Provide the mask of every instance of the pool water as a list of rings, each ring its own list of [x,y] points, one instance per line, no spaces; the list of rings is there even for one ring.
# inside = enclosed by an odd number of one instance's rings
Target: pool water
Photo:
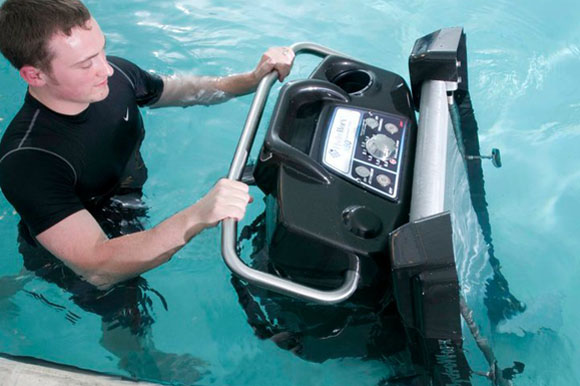
[[[463,26],[467,35],[470,90],[479,126],[482,153],[501,148],[504,166],[498,170],[486,161],[484,172],[495,251],[513,294],[528,305],[526,312],[500,324],[489,338],[502,367],[510,366],[515,359],[526,364],[525,372],[516,378],[516,385],[580,385],[580,331],[577,327],[580,261],[579,254],[580,179],[578,150],[580,136],[580,6],[577,1],[557,0],[551,2],[497,1],[355,1],[268,1],[172,0],[151,2],[140,0],[91,0],[86,3],[106,34],[109,54],[126,57],[148,70],[166,74],[180,71],[211,76],[251,70],[266,47],[311,40],[408,78],[407,59],[416,38],[446,26]],[[150,286],[163,295],[167,309],[159,297],[152,297],[155,321],[149,343],[165,353],[190,354],[193,378],[200,384],[235,385],[376,385],[391,372],[382,361],[345,358],[316,363],[306,362],[268,341],[256,339],[230,283],[230,273],[221,260],[219,228],[204,231],[165,265],[144,275]],[[2,196],[0,211],[0,352],[29,356],[113,374],[130,375],[119,367],[119,360],[103,347],[100,317],[80,310],[61,289],[40,279],[21,276],[22,262],[17,250],[16,227],[19,218]],[[147,134],[142,151],[151,173],[145,191],[152,226],[205,194],[219,177],[226,175],[252,96],[245,96],[218,106],[143,110]],[[4,58],[0,60],[0,129],[2,133],[20,106],[26,88]],[[289,79],[306,78],[319,60],[300,55]],[[254,189],[255,202],[249,209],[246,224],[264,209],[260,193]],[[470,281],[475,293],[483,294],[486,276],[481,273],[479,281]],[[263,121],[267,121],[280,84],[275,85]],[[482,306],[473,310],[483,325],[486,311]],[[480,354],[472,351],[466,356],[481,364]],[[164,381],[163,374],[151,374],[148,379]],[[486,384],[482,379],[474,378],[474,384]]]

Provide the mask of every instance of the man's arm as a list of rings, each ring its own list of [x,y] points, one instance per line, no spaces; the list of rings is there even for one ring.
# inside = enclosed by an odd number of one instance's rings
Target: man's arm
[[[154,108],[172,106],[188,106],[198,104],[209,105],[223,102],[233,97],[253,92],[263,77],[273,71],[277,71],[279,80],[282,81],[290,72],[294,58],[294,54],[292,50],[286,47],[273,47],[264,53],[255,69],[250,72],[222,77],[217,77],[178,75],[167,77],[162,77],[164,84],[163,92],[159,100],[150,107]]]
[[[210,192],[196,203],[172,216],[151,229],[109,240],[94,218],[86,210],[82,210],[66,218],[37,236],[37,240],[50,252],[62,261],[76,273],[95,286],[105,289],[117,283],[136,276],[166,262],[193,237],[207,227],[215,226],[218,222],[226,218],[233,218],[239,221],[244,215],[247,204],[250,200],[247,185],[240,182],[222,179],[214,186]]]

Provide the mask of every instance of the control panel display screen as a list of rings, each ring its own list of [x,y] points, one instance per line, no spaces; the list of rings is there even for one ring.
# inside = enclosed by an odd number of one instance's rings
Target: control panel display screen
[[[328,137],[326,149],[324,153],[324,163],[332,168],[344,174],[349,173],[351,168],[353,153],[362,115],[359,111],[350,109],[340,108],[335,111]]]
[[[362,186],[366,189],[398,202],[399,179],[401,172],[401,165],[408,122],[407,118],[381,112],[341,107],[336,107],[332,115],[323,151],[323,164],[348,179]]]

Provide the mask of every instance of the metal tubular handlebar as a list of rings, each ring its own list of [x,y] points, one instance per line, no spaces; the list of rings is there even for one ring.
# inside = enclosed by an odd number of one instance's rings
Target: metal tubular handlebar
[[[320,290],[302,285],[279,277],[250,268],[241,260],[236,251],[237,235],[237,222],[232,219],[224,219],[222,223],[222,255],[227,266],[236,276],[254,285],[279,293],[323,304],[334,304],[346,300],[355,292],[360,276],[360,263],[356,255],[351,255],[349,267],[345,275],[345,280],[339,288],[328,291]],[[270,90],[277,76],[277,72],[272,72],[262,79],[257,89],[249,112],[227,178],[234,180],[240,180],[244,168],[246,164],[265,105]],[[329,48],[312,43],[304,42],[292,44],[291,48],[296,55],[303,53],[309,53],[322,57],[333,55],[345,56]]]

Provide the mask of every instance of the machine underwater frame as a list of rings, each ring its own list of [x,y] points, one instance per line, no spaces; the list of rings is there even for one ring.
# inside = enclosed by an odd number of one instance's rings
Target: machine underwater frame
[[[222,221],[222,253],[227,266],[240,281],[233,280],[239,295],[245,287],[267,290],[256,296],[264,298],[276,293],[296,299],[293,306],[304,307],[320,303],[322,308],[347,302],[349,310],[376,309],[377,302],[396,310],[416,372],[410,385],[449,385],[470,384],[471,370],[463,352],[462,315],[490,366],[490,370],[482,373],[498,386],[511,383],[502,376],[492,351],[480,334],[460,291],[455,258],[451,214],[445,207],[447,168],[450,140],[454,139],[470,180],[471,201],[486,241],[492,246],[483,185],[481,158],[491,158],[495,166],[501,166],[500,150],[494,149],[490,157],[480,156],[477,129],[469,97],[465,35],[462,28],[446,28],[417,39],[409,59],[411,91],[400,76],[357,61],[325,47],[310,43],[296,43],[291,47],[296,54],[309,53],[325,58],[307,80],[291,82],[282,88],[258,160],[249,178],[246,165],[269,92],[276,78],[274,72],[263,79],[257,90],[227,178],[254,183],[266,194],[265,235],[265,260],[260,271],[249,266],[239,257],[237,225],[232,219]],[[493,323],[524,309],[518,301],[508,295],[520,310],[504,310],[489,314]],[[490,250],[496,280],[507,290],[507,285]],[[417,125],[414,117],[417,108],[420,118]],[[243,304],[249,301],[245,295],[239,296]],[[311,207],[305,208],[305,200],[311,201]]]

